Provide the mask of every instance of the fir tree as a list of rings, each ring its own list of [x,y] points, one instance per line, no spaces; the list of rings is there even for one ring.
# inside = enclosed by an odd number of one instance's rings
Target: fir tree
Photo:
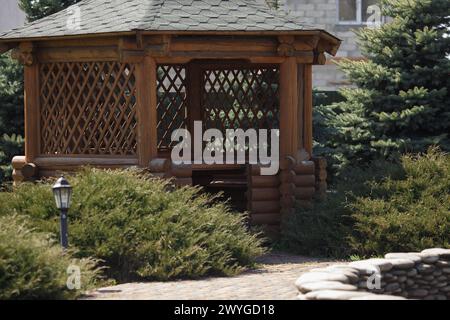
[[[351,163],[355,165],[369,162],[380,157],[391,158],[405,151],[412,152],[425,151],[429,145],[438,145],[444,150],[450,150],[450,62],[449,57],[450,39],[448,35],[450,15],[450,0],[382,0],[383,15],[393,18],[390,22],[378,28],[365,28],[358,30],[357,35],[362,52],[367,59],[360,61],[343,61],[338,65],[358,88],[341,90],[345,101],[328,106],[318,107],[316,114],[321,140],[317,149],[318,153],[329,155],[339,167]]]
[[[6,178],[10,178],[12,170],[10,164],[12,157],[16,155],[23,154],[23,138],[22,140],[23,129],[23,68],[16,62],[12,60],[8,54],[0,55],[0,183]]]

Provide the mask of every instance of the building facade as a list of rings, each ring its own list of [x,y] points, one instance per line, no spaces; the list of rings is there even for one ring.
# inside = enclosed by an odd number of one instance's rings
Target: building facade
[[[0,32],[5,31],[22,26],[25,22],[26,18],[25,13],[20,9],[18,4],[18,0],[0,0]]]
[[[342,72],[337,69],[335,62],[342,58],[357,59],[361,59],[361,54],[354,31],[358,29],[369,25],[375,26],[383,22],[379,5],[379,0],[284,0],[279,3],[279,7],[290,13],[294,13],[299,19],[303,23],[307,25],[313,25],[328,31],[335,35],[343,41],[340,50],[334,58],[328,57],[327,65],[319,66],[315,66],[313,71],[314,87],[319,90],[330,91],[334,91],[342,87],[350,85]]]

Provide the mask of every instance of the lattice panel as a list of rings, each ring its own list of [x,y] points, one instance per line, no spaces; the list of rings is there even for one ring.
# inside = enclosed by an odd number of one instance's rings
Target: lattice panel
[[[236,129],[240,128],[245,130],[249,128],[260,129],[279,129],[279,96],[278,91],[279,85],[279,69],[275,66],[251,66],[253,67],[235,68],[209,68],[204,71],[204,87],[202,99],[203,115],[203,121],[205,128],[216,128],[225,132],[226,129]]]
[[[158,117],[157,131],[158,133],[158,149],[163,150],[170,149],[174,144],[171,140],[171,135],[174,130],[187,127],[188,112],[187,107],[186,76],[186,71],[184,65],[160,65],[158,68],[158,80],[157,85],[158,103],[157,107]]]
[[[41,65],[40,69],[41,97],[41,153],[51,155],[135,155],[137,147],[136,130],[136,101],[135,66],[131,64],[124,64],[117,62],[74,62],[72,63],[46,63]]]

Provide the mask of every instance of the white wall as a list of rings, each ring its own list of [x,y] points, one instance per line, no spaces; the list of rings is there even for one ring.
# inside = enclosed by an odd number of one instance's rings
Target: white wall
[[[337,0],[282,0],[285,10],[297,16],[300,22],[319,28],[324,29],[341,39],[342,43],[337,55],[338,58],[360,58],[361,54],[353,31],[361,27],[360,25],[343,25],[338,22],[337,7]],[[315,88],[323,90],[335,90],[349,85],[348,81],[343,73],[339,71],[333,61],[332,57],[328,57],[327,65],[313,67],[313,84]]]
[[[19,8],[18,4],[18,0],[0,0],[0,32],[8,31],[8,30],[22,26],[25,22],[26,17],[23,11]]]

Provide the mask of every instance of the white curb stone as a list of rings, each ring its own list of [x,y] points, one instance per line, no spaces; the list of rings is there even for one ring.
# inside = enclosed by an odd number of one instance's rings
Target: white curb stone
[[[316,282],[309,282],[302,284],[299,285],[298,288],[301,293],[305,293],[313,291],[328,290],[326,289],[333,290],[354,291],[358,289],[357,287],[349,284],[344,284],[340,282],[336,281],[320,281]]]
[[[357,261],[344,265],[334,265],[324,268],[314,269],[300,277],[295,283],[300,293],[297,299],[304,300],[399,300],[412,299],[435,300],[450,300],[450,249],[437,248],[425,250],[419,253],[407,252],[403,253],[399,252],[386,254],[384,259],[377,258]]]

